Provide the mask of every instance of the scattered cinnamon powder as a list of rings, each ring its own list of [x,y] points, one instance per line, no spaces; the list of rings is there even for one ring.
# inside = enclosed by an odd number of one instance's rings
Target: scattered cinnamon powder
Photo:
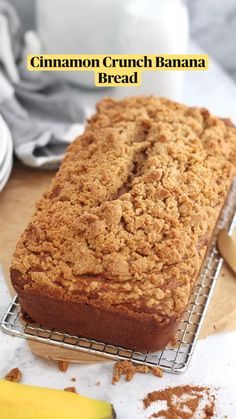
[[[73,385],[72,387],[68,387],[64,388],[64,391],[75,393],[77,393],[76,389]]]
[[[6,374],[4,378],[9,381],[13,382],[17,382],[17,383],[21,381],[22,377],[22,373],[20,369],[18,368],[14,368]]]
[[[64,361],[60,360],[59,362],[58,360],[58,367],[61,372],[66,372],[69,366],[69,362],[68,361]]]
[[[72,377],[71,380],[72,382],[76,382],[76,377]]]
[[[127,381],[131,381],[135,373],[151,373],[156,376],[158,377],[162,377],[163,375],[163,371],[158,367],[150,367],[143,365],[135,365],[130,361],[117,361],[114,366],[112,382],[112,384],[116,384],[120,379],[122,375],[124,375],[126,380]]]
[[[172,387],[150,393],[145,397],[143,401],[146,410],[153,402],[164,401],[167,405],[166,409],[153,413],[151,417],[157,418],[159,417],[163,417],[171,419],[192,419],[196,413],[200,419],[208,419],[213,417],[215,413],[215,397],[212,391],[209,387],[205,387],[185,385],[185,386]]]

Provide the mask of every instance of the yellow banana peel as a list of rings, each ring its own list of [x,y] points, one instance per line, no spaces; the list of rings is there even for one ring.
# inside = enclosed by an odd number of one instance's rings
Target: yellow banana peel
[[[114,411],[112,405],[106,402],[88,398],[81,395],[60,390],[56,390],[21,384],[11,382],[4,380],[0,380],[0,418],[3,419],[114,419],[116,416]]]

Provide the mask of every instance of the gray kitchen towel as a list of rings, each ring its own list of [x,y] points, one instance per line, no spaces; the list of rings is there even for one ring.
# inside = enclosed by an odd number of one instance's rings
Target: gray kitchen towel
[[[74,137],[82,132],[85,119],[89,113],[81,103],[78,91],[65,83],[56,80],[53,74],[39,72],[35,73],[26,70],[26,57],[28,53],[40,53],[40,41],[35,32],[22,33],[18,17],[13,7],[6,0],[0,0],[0,113],[7,123],[12,135],[15,154],[23,163],[32,167],[45,168],[54,168],[62,159],[67,145]]]

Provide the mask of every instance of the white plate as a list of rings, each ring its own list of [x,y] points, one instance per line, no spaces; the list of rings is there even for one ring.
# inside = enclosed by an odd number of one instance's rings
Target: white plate
[[[0,167],[0,181],[2,177],[5,177],[5,173],[7,172],[11,162],[11,160],[13,153],[13,144],[12,139],[9,132],[9,134],[8,139],[6,135],[7,141],[7,146],[6,153],[1,166]]]
[[[1,142],[3,145],[3,141],[6,145],[5,153],[2,145],[2,147],[1,151],[3,151],[3,153],[1,156],[1,160],[2,162],[0,168],[0,191],[2,190],[6,183],[10,175],[12,167],[13,161],[13,143],[11,135],[9,130],[5,122],[1,116],[0,119],[0,136]]]
[[[9,138],[9,130],[6,124],[1,115],[0,116],[0,169],[1,171],[1,166],[6,155],[8,146]]]
[[[0,179],[0,192],[2,191],[6,184],[8,180],[11,173],[12,168],[13,164],[13,157],[12,155],[10,163],[6,172],[5,171],[5,175]]]

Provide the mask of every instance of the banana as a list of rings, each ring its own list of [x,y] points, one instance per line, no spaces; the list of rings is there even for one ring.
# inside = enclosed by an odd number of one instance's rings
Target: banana
[[[104,401],[100,401],[64,391],[44,388],[10,382],[5,380],[0,380],[0,418],[3,419],[115,419],[116,416],[114,411],[112,405]]]

